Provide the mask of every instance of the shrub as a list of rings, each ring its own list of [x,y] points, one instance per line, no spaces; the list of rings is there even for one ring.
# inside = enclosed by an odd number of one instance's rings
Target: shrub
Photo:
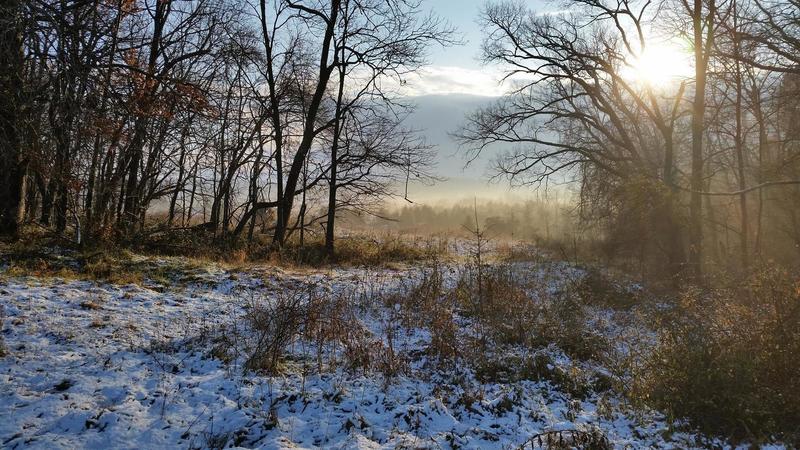
[[[778,269],[771,268],[758,271],[742,284],[707,291],[693,290],[686,292],[675,307],[665,315],[660,328],[657,346],[647,362],[645,374],[638,378],[636,392],[642,392],[643,399],[677,417],[687,417],[703,431],[723,433],[736,439],[768,439],[774,435],[798,443],[797,425],[800,421],[800,372],[797,367],[800,350],[800,284],[797,277]]]
[[[255,339],[245,363],[245,370],[259,370],[271,374],[278,372],[279,364],[287,346],[299,335],[303,322],[306,318],[305,309],[307,297],[303,291],[289,291],[280,292],[273,301],[250,301],[249,313],[246,317],[252,330],[255,334]]]
[[[479,270],[474,266],[467,266],[463,272],[453,293],[464,315],[476,322],[480,339],[484,341],[489,340],[502,344],[530,344],[534,332],[532,325],[538,316],[538,307],[517,277],[511,266],[486,266]]]
[[[318,266],[333,263],[356,266],[375,266],[392,263],[428,261],[446,252],[446,242],[430,239],[411,238],[400,235],[387,234],[379,236],[360,234],[339,237],[335,243],[335,253],[333,259],[329,258],[323,240],[316,238],[307,241],[301,246],[297,239],[289,240],[278,256],[281,261],[303,265]]]
[[[587,326],[587,313],[578,293],[573,288],[553,293],[546,284],[530,284],[516,266],[510,265],[484,267],[481,273],[469,268],[463,274],[454,292],[465,316],[477,322],[481,340],[488,340],[503,345],[520,345],[533,348],[545,347],[553,343],[571,356],[586,360],[596,357],[605,345],[601,336],[591,331]],[[482,282],[478,284],[477,277],[482,277]]]
[[[393,323],[388,323],[383,335],[375,334],[362,323],[358,315],[358,305],[352,293],[346,291],[334,294],[325,293],[313,284],[294,287],[287,287],[273,296],[250,296],[244,317],[247,327],[241,332],[233,331],[234,339],[224,334],[218,338],[212,355],[224,361],[233,361],[231,350],[224,347],[243,340],[244,347],[242,353],[246,355],[244,369],[273,374],[281,373],[288,359],[302,360],[305,373],[306,361],[315,360],[317,371],[332,370],[340,365],[352,372],[362,371],[366,374],[374,370],[384,374],[388,379],[406,370],[405,355],[395,350],[393,343],[396,331]]]
[[[482,382],[493,382],[506,383],[524,380],[546,381],[574,398],[584,399],[593,393],[609,391],[610,387],[604,376],[596,371],[586,369],[577,364],[562,365],[557,363],[550,354],[545,351],[540,351],[534,354],[522,356],[511,354],[496,355],[479,362],[475,368],[475,377]]]
[[[578,280],[573,288],[581,298],[585,304],[623,310],[627,310],[631,308],[639,302],[639,291],[627,287],[614,279],[602,270],[594,268],[591,268],[586,271],[585,275]]]
[[[614,448],[601,430],[595,428],[587,430],[563,430],[545,431],[534,436],[527,441],[520,448],[544,448],[557,450],[578,448],[586,450],[609,450]]]
[[[455,305],[444,284],[444,276],[443,269],[435,259],[431,265],[422,270],[420,279],[414,281],[414,284],[398,293],[384,298],[384,306],[395,310],[394,314],[402,326],[408,329],[417,328],[427,328],[432,336],[428,349],[428,353],[438,358],[438,362],[445,366],[452,365],[460,355],[458,329],[456,318]]]
[[[587,312],[585,307],[578,297],[571,291],[566,291],[540,300],[541,304],[539,316],[535,324],[537,341],[541,347],[553,343],[570,356],[583,360],[596,359],[606,347],[606,342],[602,335],[594,332],[587,326]]]
[[[460,355],[461,353],[458,337],[458,326],[455,320],[453,310],[444,306],[440,306],[431,312],[429,328],[431,335],[431,340],[429,348],[431,354],[436,357],[443,366],[452,365]]]

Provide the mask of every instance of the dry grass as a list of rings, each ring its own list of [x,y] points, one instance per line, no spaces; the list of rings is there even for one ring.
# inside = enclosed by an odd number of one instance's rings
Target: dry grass
[[[290,241],[280,253],[270,255],[279,262],[300,265],[321,266],[331,264],[350,266],[358,266],[381,267],[395,263],[419,263],[442,257],[446,254],[447,246],[446,240],[406,236],[395,234],[372,235],[361,234],[341,237],[336,240],[334,259],[328,258],[323,241],[317,239],[308,241],[301,246],[296,240]]]
[[[399,262],[410,263],[423,261],[445,254],[448,246],[448,240],[441,238],[411,236],[394,233],[386,233],[378,235],[365,233],[350,234],[337,237],[335,244],[335,253],[332,259],[327,254],[322,236],[315,234],[306,235],[305,240],[301,245],[298,233],[293,233],[281,249],[276,249],[270,237],[262,234],[255,234],[252,241],[238,240],[216,236],[200,229],[162,231],[150,234],[135,246],[135,250],[152,255],[183,256],[231,264],[243,264],[249,262],[264,262],[276,265],[301,266],[311,266],[316,267],[332,264],[356,266],[378,266]]]
[[[475,326],[475,335],[479,342],[501,345],[516,345],[531,348],[539,348],[554,344],[571,356],[584,360],[597,358],[605,346],[602,337],[588,329],[586,308],[576,287],[572,286],[552,293],[546,283],[530,283],[511,265],[488,266],[478,272],[474,266],[465,268],[453,293],[466,317],[471,318]]]
[[[4,357],[8,354],[3,337],[2,333],[0,333],[0,358]],[[0,304],[0,331],[3,329],[5,314],[4,306]]]
[[[78,250],[19,242],[13,245],[0,248],[0,254],[6,263],[5,276],[14,277],[58,278],[68,280],[94,280],[120,285],[135,284],[140,285],[147,281],[164,286],[173,284],[177,281],[190,279],[187,275],[207,265],[208,261],[185,258],[171,258],[157,259],[139,256],[120,248]]]
[[[266,302],[260,301],[253,297],[249,300],[247,319],[251,328],[255,333],[254,340],[244,365],[246,370],[261,371],[270,374],[279,373],[279,365],[288,345],[297,338],[306,318],[305,310],[306,293],[299,291],[288,291],[277,296],[274,301]]]

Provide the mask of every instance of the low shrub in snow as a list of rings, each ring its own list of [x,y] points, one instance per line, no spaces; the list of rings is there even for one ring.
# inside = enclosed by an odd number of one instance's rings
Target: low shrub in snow
[[[800,444],[800,436],[797,426],[800,422],[800,371],[798,365],[800,354],[800,279],[784,271],[771,268],[759,271],[745,281],[731,286],[704,291],[697,289],[686,292],[677,304],[667,312],[659,325],[658,343],[648,359],[646,369],[636,381],[636,391],[646,401],[678,417],[688,417],[701,429],[743,439],[768,440],[779,435]]]

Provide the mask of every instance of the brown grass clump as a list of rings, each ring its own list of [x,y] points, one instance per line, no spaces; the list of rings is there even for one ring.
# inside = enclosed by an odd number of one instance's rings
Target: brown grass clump
[[[81,302],[79,306],[83,309],[92,310],[96,311],[102,309],[102,307],[98,301],[94,300],[86,300]]]
[[[594,306],[598,306],[620,310],[628,310],[642,302],[642,292],[637,290],[628,289],[624,285],[604,271],[596,268],[588,268],[585,275],[578,280],[572,288],[585,304]]]
[[[349,266],[362,266],[377,267],[399,262],[406,263],[424,262],[440,257],[446,253],[447,242],[442,240],[418,238],[394,234],[386,234],[378,236],[361,234],[340,237],[336,241],[334,258],[329,258],[322,240],[317,239],[306,242],[301,246],[298,241],[290,241],[277,255],[280,262],[314,266],[320,266],[333,263]]]
[[[5,344],[2,333],[0,333],[0,358],[5,357],[8,353],[6,349]],[[0,330],[2,330],[5,316],[5,312],[4,307],[3,305],[0,305]]]

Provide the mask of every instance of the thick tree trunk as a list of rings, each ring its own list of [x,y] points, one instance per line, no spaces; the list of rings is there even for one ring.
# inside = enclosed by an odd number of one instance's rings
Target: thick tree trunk
[[[708,52],[711,42],[712,31],[704,29],[703,16],[704,0],[694,0],[694,6],[692,10],[695,70],[695,90],[692,111],[691,129],[692,139],[692,148],[690,185],[691,193],[690,200],[689,245],[688,265],[692,274],[696,281],[702,280],[702,261],[703,239],[702,212],[702,193],[704,181],[703,166],[704,168],[703,138],[705,123],[705,96],[707,76]],[[706,34],[704,40],[704,30]]]
[[[17,236],[22,203],[24,170],[24,165],[22,161],[22,141],[19,127],[23,113],[23,66],[21,24],[21,3],[16,0],[5,0],[0,7],[0,23],[2,30],[0,34],[0,234],[12,236]]]

